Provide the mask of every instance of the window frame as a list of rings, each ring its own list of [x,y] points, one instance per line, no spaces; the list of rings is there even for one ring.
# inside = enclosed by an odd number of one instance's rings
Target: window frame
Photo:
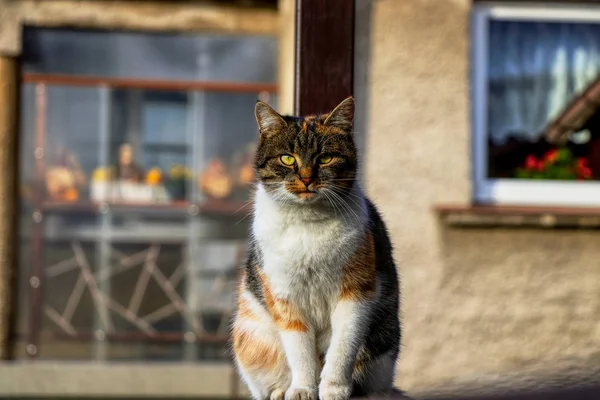
[[[583,7],[573,4],[531,4],[525,5],[505,4],[475,4],[472,9],[471,22],[471,83],[472,165],[473,197],[474,203],[487,204],[537,206],[593,207],[600,206],[600,181],[586,182],[557,181],[491,178],[487,176],[488,170],[488,63],[489,21],[496,19],[559,22],[593,22],[600,23],[600,6],[588,4]]]

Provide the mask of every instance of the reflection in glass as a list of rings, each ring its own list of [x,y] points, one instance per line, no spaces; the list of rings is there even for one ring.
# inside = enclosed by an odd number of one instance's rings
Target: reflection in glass
[[[545,134],[555,119],[569,112],[572,102],[597,83],[600,72],[600,24],[573,22],[540,22],[493,20],[489,22],[488,87],[488,176],[492,178],[507,178],[565,180],[579,180],[600,179],[600,152],[598,124],[599,116],[598,112],[582,121],[573,116],[577,133],[566,145],[557,145],[546,140]]]
[[[272,46],[273,39],[168,36],[157,41],[155,36],[95,32],[75,38],[71,31],[27,30],[31,46],[26,48],[25,71],[77,74],[94,73],[96,55],[80,46],[97,43],[100,55],[121,70],[107,74],[133,76],[143,62],[147,76],[163,80],[159,83],[106,79],[52,83],[52,75],[30,76],[22,87],[21,186],[19,309],[14,353],[18,358],[122,360],[229,360],[227,344],[236,275],[244,257],[249,193],[254,177],[252,162],[257,130],[253,112],[257,96],[271,96],[272,85],[248,87],[222,84],[223,90],[184,90],[167,79],[190,79],[173,58],[158,56],[150,48],[180,48],[183,42],[205,43],[201,49],[212,62],[202,76],[208,80],[224,77],[273,82],[274,53],[266,52],[259,58],[242,48],[250,42],[260,48]],[[109,36],[130,50],[139,42],[149,46],[145,55],[104,46]],[[65,62],[49,50],[60,44],[68,54],[84,51],[77,61]],[[230,72],[247,69],[249,76]],[[160,62],[146,62],[152,57],[159,57]]]
[[[274,82],[276,67],[276,40],[269,37],[261,37],[226,35],[192,35],[163,33],[111,32],[84,30],[73,31],[61,29],[41,28],[25,28],[23,40],[26,50],[23,60],[25,72],[34,73],[98,76],[120,78],[175,80],[196,80],[201,73],[203,80],[220,81],[270,83]]]

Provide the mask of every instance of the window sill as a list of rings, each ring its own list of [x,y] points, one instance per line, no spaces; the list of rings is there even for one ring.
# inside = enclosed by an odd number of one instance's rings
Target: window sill
[[[442,204],[434,206],[434,210],[444,225],[456,227],[477,227],[481,228],[492,227],[538,228],[569,228],[596,229],[600,228],[600,208],[586,208],[518,206],[482,205],[447,205]]]

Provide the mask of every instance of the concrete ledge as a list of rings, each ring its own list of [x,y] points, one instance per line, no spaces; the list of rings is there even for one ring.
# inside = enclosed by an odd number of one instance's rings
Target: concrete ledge
[[[600,352],[583,357],[554,358],[544,363],[538,363],[516,367],[512,370],[495,373],[485,373],[448,379],[446,384],[435,387],[429,387],[418,390],[411,391],[411,395],[421,400],[511,400],[590,399],[600,399],[596,397],[600,392]]]
[[[456,227],[488,228],[493,227],[536,228],[546,229],[555,228],[600,229],[600,208],[539,207],[524,206],[474,205],[438,205],[434,207],[434,211],[445,225]]]
[[[396,389],[391,392],[386,394],[379,394],[366,397],[352,397],[352,399],[359,400],[415,400],[405,395],[402,391]]]
[[[239,381],[232,366],[224,364],[199,364],[167,363],[153,364],[91,363],[49,362],[37,361],[35,362],[13,362],[0,364],[0,397],[57,396],[74,396],[78,398],[86,396],[93,396],[105,398],[114,396],[127,397],[138,397],[145,396],[175,398],[198,397],[219,398],[233,398],[234,382],[238,382],[238,397],[248,397],[247,391]]]

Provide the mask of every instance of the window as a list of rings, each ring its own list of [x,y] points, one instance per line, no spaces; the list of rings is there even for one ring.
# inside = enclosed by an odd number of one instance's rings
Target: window
[[[473,91],[472,112],[473,120],[474,194],[476,202],[519,205],[596,206],[600,204],[600,57],[600,8],[588,5],[553,6],[483,5],[474,8],[472,29]]]
[[[248,189],[253,177],[252,152],[258,133],[253,111],[257,97],[275,104],[276,39],[270,37],[159,34],[41,29],[26,29],[24,36],[23,80],[21,102],[20,168],[21,212],[20,216],[19,303],[14,354],[19,358],[95,360],[172,360],[230,362],[227,344],[237,269],[242,263],[246,246]]]

